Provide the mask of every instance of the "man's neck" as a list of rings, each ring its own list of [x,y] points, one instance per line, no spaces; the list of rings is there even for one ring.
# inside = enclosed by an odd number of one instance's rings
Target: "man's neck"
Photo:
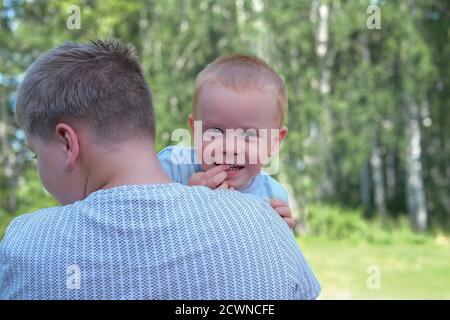
[[[118,186],[127,185],[165,184],[173,182],[165,173],[161,166],[154,150],[153,143],[141,140],[138,140],[118,145],[118,147],[111,151],[96,155],[92,159],[94,163],[88,171],[88,177],[85,192],[85,197],[91,193],[101,189],[110,189]]]

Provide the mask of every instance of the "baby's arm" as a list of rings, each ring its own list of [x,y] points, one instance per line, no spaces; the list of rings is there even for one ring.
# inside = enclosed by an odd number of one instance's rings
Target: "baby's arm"
[[[281,216],[291,229],[294,228],[295,224],[295,220],[292,216],[292,213],[290,209],[288,204],[285,201],[277,199],[270,199],[269,203],[276,212]]]

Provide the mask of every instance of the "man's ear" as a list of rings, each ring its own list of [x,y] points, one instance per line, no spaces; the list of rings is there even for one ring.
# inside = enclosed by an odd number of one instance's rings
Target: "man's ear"
[[[73,128],[67,124],[63,123],[58,123],[55,129],[55,137],[57,142],[59,142],[65,154],[65,168],[69,171],[73,170],[79,155],[79,137]]]
[[[278,130],[278,134],[275,135],[272,139],[270,154],[272,156],[278,153],[282,142],[285,138],[288,132],[288,130],[286,126],[284,126]]]

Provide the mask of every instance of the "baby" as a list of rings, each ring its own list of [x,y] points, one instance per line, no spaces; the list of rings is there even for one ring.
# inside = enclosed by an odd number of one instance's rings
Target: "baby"
[[[163,169],[175,182],[192,186],[206,186],[213,189],[221,188],[232,189],[269,200],[275,211],[293,228],[294,222],[288,203],[288,196],[283,186],[262,169],[268,158],[278,154],[280,145],[289,130],[283,125],[287,109],[287,95],[284,81],[272,68],[259,58],[243,55],[232,55],[220,58],[207,66],[197,77],[193,99],[193,113],[187,118],[194,135],[195,149],[178,146],[170,146],[162,150],[158,155]]]

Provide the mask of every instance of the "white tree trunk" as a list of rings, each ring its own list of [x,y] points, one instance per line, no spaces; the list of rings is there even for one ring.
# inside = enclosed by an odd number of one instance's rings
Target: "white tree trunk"
[[[374,194],[376,211],[382,215],[383,221],[385,220],[387,215],[386,211],[385,198],[385,186],[383,172],[383,163],[381,155],[381,149],[376,144],[372,150],[371,160],[370,160],[372,171],[372,178],[374,186]]]
[[[1,152],[0,161],[4,174],[7,190],[10,194],[7,201],[5,210],[10,213],[14,213],[17,209],[17,199],[15,191],[18,179],[17,174],[17,160],[16,153],[11,149],[10,137],[12,133],[13,127],[11,123],[11,119],[9,115],[7,97],[5,93],[0,91],[0,148]]]
[[[319,134],[320,156],[322,159],[322,169],[323,175],[321,183],[319,187],[319,197],[325,197],[333,196],[335,192],[334,179],[336,170],[334,160],[331,153],[332,123],[332,119],[331,112],[328,100],[328,96],[331,89],[330,81],[331,79],[331,73],[329,67],[331,59],[329,53],[329,8],[328,4],[317,1],[312,2],[311,16],[311,20],[317,23],[317,27],[315,35],[316,44],[315,51],[319,61],[319,74],[318,87],[321,98],[323,110],[323,117]]]
[[[370,215],[371,209],[370,197],[371,191],[371,181],[370,176],[369,163],[366,163],[362,169],[360,173],[360,191],[361,201],[363,205],[365,217],[366,216]]]
[[[385,168],[386,176],[386,197],[388,200],[392,200],[395,198],[396,192],[396,186],[397,182],[396,179],[395,158],[395,154],[392,152],[388,152],[386,158]]]
[[[413,225],[417,230],[424,231],[427,227],[427,213],[422,175],[421,148],[421,129],[419,120],[420,118],[417,104],[411,99],[406,99],[407,104],[406,109],[408,113],[408,119],[406,133],[408,144],[406,152],[406,192],[407,208]]]

